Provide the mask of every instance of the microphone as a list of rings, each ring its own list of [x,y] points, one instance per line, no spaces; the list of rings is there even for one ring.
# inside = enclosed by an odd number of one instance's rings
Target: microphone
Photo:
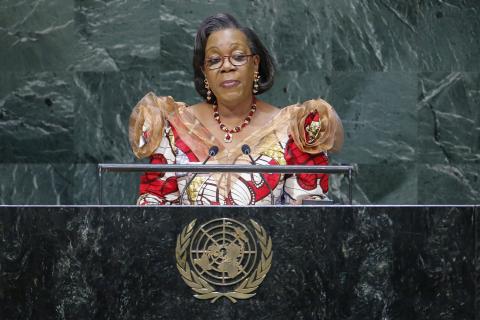
[[[206,159],[202,162],[202,165],[207,163],[207,162],[209,159],[217,154],[219,150],[218,146],[217,146],[213,145],[215,146],[210,147],[208,151],[208,155]],[[193,175],[188,181],[180,196],[180,205],[184,204],[183,203],[183,197],[186,192],[186,191],[194,179],[198,174],[199,173],[194,173]]]
[[[218,154],[219,149],[218,147],[214,145],[215,146],[210,147],[209,152],[208,151],[209,155],[207,158],[202,164],[205,164],[209,159],[209,158],[214,156]]]
[[[241,146],[241,150],[244,155],[248,155],[253,163],[255,163],[254,159],[250,156],[251,151],[250,147],[246,144],[245,144]]]
[[[241,146],[241,150],[244,155],[246,155],[250,158],[251,162],[252,165],[256,165],[256,162],[251,155],[251,151],[250,147],[246,144],[244,144]],[[274,205],[274,197],[273,192],[270,185],[265,178],[263,174],[264,173],[259,173],[259,174],[263,181],[265,183],[269,190],[271,199],[271,205]]]

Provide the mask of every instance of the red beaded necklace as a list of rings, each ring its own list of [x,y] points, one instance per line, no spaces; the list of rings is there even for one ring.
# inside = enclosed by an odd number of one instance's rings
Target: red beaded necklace
[[[213,116],[215,120],[219,123],[220,127],[221,130],[225,132],[224,141],[224,142],[228,143],[232,142],[233,138],[233,133],[237,133],[239,132],[250,123],[251,119],[254,114],[256,110],[256,100],[253,96],[251,109],[247,116],[244,120],[242,124],[240,126],[236,126],[232,129],[229,129],[226,125],[222,123],[220,119],[220,115],[218,111],[218,106],[215,104],[213,104]]]

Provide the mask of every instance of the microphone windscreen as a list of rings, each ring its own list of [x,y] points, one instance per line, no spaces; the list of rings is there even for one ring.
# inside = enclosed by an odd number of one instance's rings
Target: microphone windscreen
[[[220,149],[216,146],[211,146],[213,147],[210,147],[208,154],[209,152],[209,156],[213,156],[217,155],[217,154],[219,150]]]
[[[250,147],[246,144],[244,144],[243,146],[242,144],[241,150],[244,155],[249,155],[251,151]]]

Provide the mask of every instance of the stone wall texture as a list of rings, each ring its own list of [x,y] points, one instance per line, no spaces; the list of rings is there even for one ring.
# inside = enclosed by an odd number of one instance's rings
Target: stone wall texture
[[[334,106],[342,119],[346,134],[344,149],[331,157],[333,163],[350,163],[356,166],[353,197],[356,204],[471,204],[480,202],[480,3],[476,0],[263,0],[239,1],[191,0],[96,0],[1,0],[0,9],[0,204],[95,204],[98,195],[97,163],[108,162],[131,163],[135,160],[128,143],[128,117],[133,106],[148,90],[160,95],[172,95],[176,100],[191,103],[201,101],[194,89],[191,63],[194,37],[198,25],[205,17],[218,12],[230,12],[242,23],[253,28],[275,57],[278,73],[273,89],[259,97],[280,107],[321,96]],[[104,192],[105,202],[111,204],[134,204],[138,190],[138,174],[109,174],[105,178]],[[339,203],[346,200],[347,182],[342,176],[331,176],[330,193]]]

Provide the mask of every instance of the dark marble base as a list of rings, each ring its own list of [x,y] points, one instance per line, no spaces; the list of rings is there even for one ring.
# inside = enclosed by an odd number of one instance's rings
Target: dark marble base
[[[151,208],[127,207],[0,207],[0,314],[2,320],[13,319],[456,319],[479,319],[480,229],[478,206],[459,207],[287,207],[173,207]],[[228,217],[247,223],[251,217],[261,224],[273,239],[273,266],[254,297],[234,304],[223,298],[214,303],[195,299],[190,288],[182,281],[175,264],[175,248],[177,236],[185,225],[196,218],[199,223],[222,217]]]

